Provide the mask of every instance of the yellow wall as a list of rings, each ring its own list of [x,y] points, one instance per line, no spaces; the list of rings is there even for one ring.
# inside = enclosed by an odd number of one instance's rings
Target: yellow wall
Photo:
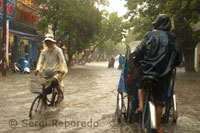
[[[11,55],[13,50],[14,38],[14,34],[10,32],[9,33],[9,53],[8,54],[10,59],[11,57]]]

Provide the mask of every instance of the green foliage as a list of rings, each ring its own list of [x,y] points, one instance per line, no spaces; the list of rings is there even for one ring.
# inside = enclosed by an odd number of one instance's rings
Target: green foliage
[[[126,0],[129,11],[128,15],[132,17],[130,21],[131,21],[132,25],[134,28],[132,32],[132,34],[137,36],[138,37],[133,36],[136,40],[141,39],[143,38],[144,34],[148,31],[153,29],[152,24],[152,23],[159,14],[163,13],[167,14],[174,19],[175,25],[175,29],[173,30],[181,42],[182,45],[195,45],[195,41],[196,42],[199,40],[198,35],[199,37],[199,32],[193,32],[190,25],[199,21],[200,17],[199,12],[200,14],[200,10],[199,8],[200,4],[200,0],[148,0]],[[188,42],[193,41],[190,43]]]
[[[82,0],[46,0],[42,1],[38,0],[35,0],[36,4],[38,4],[38,7],[42,7],[39,12],[40,18],[39,23],[38,21],[38,26],[40,30],[44,34],[48,32],[48,25],[52,25],[53,27],[53,32],[55,37],[57,41],[61,42],[63,44],[67,45],[68,51],[72,52],[71,53],[71,54],[76,52],[77,51],[82,52],[85,48],[89,47],[89,43],[94,37],[94,36],[98,34],[101,27],[101,21],[102,17],[100,12],[95,6],[96,3],[106,4],[107,0],[86,0],[88,1]]]
[[[118,17],[116,13],[109,14],[108,12],[104,11],[100,12],[96,7],[95,4],[99,4],[108,5],[108,1],[106,0],[50,0],[46,0],[42,1],[38,0],[35,0],[36,3],[42,7],[39,12],[40,16],[40,20],[38,24],[39,28],[44,34],[48,32],[47,25],[53,25],[53,32],[55,36],[57,41],[61,41],[61,43],[67,44],[67,48],[70,49],[70,53],[81,52],[87,48],[91,45],[104,45],[105,41],[105,47],[108,40],[115,44],[119,43],[123,39],[125,35],[125,31],[128,27],[128,22],[123,22],[123,17]]]
[[[167,5],[167,8],[163,10],[168,13],[171,17],[173,17],[175,24],[175,29],[173,30],[178,38],[179,38],[179,41],[182,46],[182,47],[193,48],[195,47],[200,38],[199,37],[199,32],[196,32],[192,31],[191,26],[192,23],[197,23],[200,19],[200,15],[198,9],[199,8],[198,6],[200,3],[200,1],[196,0],[192,0],[190,1],[186,0],[182,0],[178,1],[169,0],[166,5]]]
[[[131,30],[129,31],[124,43],[126,44],[124,45],[127,45],[134,41],[139,40],[141,39],[138,39],[138,36],[140,36],[140,33],[133,33],[133,30]]]
[[[129,35],[128,36],[129,41],[131,37],[136,40],[141,39],[143,38],[146,32],[153,29],[152,24],[152,23],[159,14],[166,14],[173,18],[175,27],[173,31],[176,35],[178,39],[179,44],[181,47],[184,53],[185,58],[190,60],[186,61],[193,62],[194,49],[197,43],[200,39],[200,31],[193,31],[191,27],[191,25],[196,23],[200,21],[200,1],[198,0],[126,0],[127,2],[127,6],[130,12],[126,15],[127,19],[129,16],[133,28]],[[193,63],[191,63],[191,69],[194,69],[192,68]],[[127,43],[129,42],[128,40]]]
[[[119,53],[125,54],[126,46],[121,43],[116,44],[112,41],[110,40],[106,40],[108,41],[104,42],[104,44],[99,46],[95,52],[95,54],[101,55],[105,54],[108,56],[106,57],[111,57],[112,55],[115,56],[119,55]]]
[[[126,5],[129,11],[126,16],[127,18],[131,18],[130,21],[133,28],[132,32],[131,32],[134,36],[135,39],[138,40],[142,39],[146,33],[148,31],[152,29],[153,29],[152,23],[160,12],[161,12],[164,6],[165,1],[164,3],[162,0],[125,0],[127,1],[127,5]]]
[[[116,12],[109,14],[106,10],[102,11],[102,15],[103,19],[102,18],[101,24],[102,26],[98,35],[93,41],[92,43],[96,45],[104,45],[104,41],[105,42],[109,40],[113,42],[115,44],[120,43],[125,36],[127,30],[129,26],[129,23],[124,21],[123,17],[118,17],[117,13]]]

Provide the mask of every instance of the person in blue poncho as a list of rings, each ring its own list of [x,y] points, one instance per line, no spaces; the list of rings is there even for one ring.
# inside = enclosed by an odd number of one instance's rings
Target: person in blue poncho
[[[24,64],[24,67],[26,67],[30,68],[31,64],[30,66],[30,60],[29,53],[26,53],[24,59],[25,60],[28,62]]]
[[[20,65],[22,68],[23,70],[25,67],[30,68],[30,60],[29,53],[26,53],[25,56],[20,58]]]
[[[119,59],[119,64],[118,68],[121,69],[122,69],[125,61],[125,57],[123,56],[121,55],[123,54],[120,54]]]

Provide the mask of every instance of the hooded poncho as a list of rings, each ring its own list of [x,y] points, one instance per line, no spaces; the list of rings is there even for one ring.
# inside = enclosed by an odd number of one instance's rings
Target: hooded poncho
[[[173,33],[170,32],[171,25],[169,17],[166,15],[160,15],[153,24],[155,28],[155,30],[148,32],[142,41],[137,47],[133,53],[135,58],[134,60],[134,64],[138,70],[140,74],[145,75],[150,75],[158,77],[161,77],[166,75],[173,69],[181,62],[181,57],[177,47],[176,40],[176,38]]]

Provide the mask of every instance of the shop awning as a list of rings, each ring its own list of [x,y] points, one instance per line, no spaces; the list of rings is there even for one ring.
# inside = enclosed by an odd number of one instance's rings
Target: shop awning
[[[38,37],[36,30],[36,28],[29,26],[26,25],[22,23],[14,21],[15,22],[10,22],[9,28],[9,32],[11,32],[20,36],[21,39],[31,40],[35,40],[36,37]],[[3,28],[1,27],[0,27],[1,30]]]
[[[26,33],[14,30],[10,29],[9,28],[9,32],[11,32],[15,34],[18,34],[19,35],[21,39],[34,40],[33,38],[37,37],[37,35],[31,34]],[[0,27],[1,31],[2,29],[2,27]]]

